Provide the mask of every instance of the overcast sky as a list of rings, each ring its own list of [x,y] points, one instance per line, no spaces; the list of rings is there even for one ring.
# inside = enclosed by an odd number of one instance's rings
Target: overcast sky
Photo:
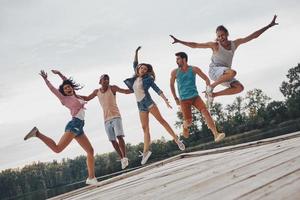
[[[215,28],[222,23],[229,29],[230,39],[244,37],[268,24],[276,13],[279,25],[268,30],[257,39],[239,47],[233,61],[233,68],[237,70],[237,78],[245,85],[245,91],[260,87],[272,100],[284,100],[279,88],[289,68],[296,66],[300,62],[299,46],[300,24],[300,4],[298,0],[275,1],[270,0],[255,2],[236,0],[221,1],[197,0],[184,1],[170,0],[159,1],[129,0],[116,1],[106,0],[0,0],[0,87],[1,91],[0,96],[0,169],[13,168],[39,161],[45,162],[66,157],[72,158],[85,153],[75,141],[60,154],[55,154],[38,139],[32,139],[24,142],[23,137],[33,126],[37,126],[40,131],[58,141],[63,133],[65,125],[70,119],[69,112],[48,89],[42,79],[38,74],[41,69],[48,71],[55,68],[61,71],[67,76],[86,86],[78,93],[86,95],[99,87],[98,80],[101,73],[108,73],[111,77],[111,83],[125,88],[123,80],[133,75],[132,66],[134,50],[141,44],[140,61],[153,64],[157,77],[157,83],[171,101],[174,108],[169,110],[160,97],[151,91],[152,96],[168,122],[174,127],[177,109],[171,95],[169,84],[170,71],[176,67],[174,52],[185,51],[189,56],[189,64],[200,67],[207,74],[212,50],[206,49],[192,49],[178,44],[173,46],[168,35],[172,34],[181,39],[200,42],[215,41]],[[98,100],[94,99],[87,104],[85,131],[97,154],[113,151],[105,133],[102,112]],[[127,143],[136,144],[144,140],[134,95],[117,94],[117,100],[122,116]],[[167,132],[151,117],[150,126],[152,139],[158,139],[163,136],[167,139],[171,139]],[[232,102],[237,95],[217,98],[216,101],[225,105]],[[48,78],[57,87],[62,81],[50,72]],[[197,86],[199,91],[204,90],[204,82],[198,79]]]

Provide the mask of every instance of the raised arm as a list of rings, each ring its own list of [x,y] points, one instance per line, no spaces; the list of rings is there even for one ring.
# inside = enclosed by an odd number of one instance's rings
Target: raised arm
[[[169,36],[174,40],[172,43],[172,44],[179,43],[192,48],[208,48],[215,49],[217,45],[216,46],[216,42],[211,42],[201,43],[191,42],[183,41],[178,39],[172,35]]]
[[[258,30],[251,34],[246,37],[237,39],[234,42],[236,47],[237,47],[242,44],[250,41],[258,37],[264,32],[268,29],[276,25],[278,25],[278,23],[276,21],[277,16],[275,14],[271,22],[266,26]]]
[[[195,73],[203,79],[206,83],[206,85],[210,85],[210,81],[206,74],[202,72],[202,70],[200,68],[196,67],[192,67],[193,72]]]
[[[97,94],[98,90],[97,89],[93,91],[90,95],[86,96],[78,95],[80,97],[85,101],[89,101],[93,99],[93,98],[97,96]]]
[[[112,87],[111,85],[112,92],[115,94],[117,92],[125,94],[130,94],[134,92],[128,89],[124,89],[117,87],[119,86],[113,85]]]
[[[67,79],[60,71],[56,70],[52,70],[51,69],[52,73],[59,75],[57,76],[61,76],[60,77],[63,81]]]
[[[175,88],[176,73],[176,69],[171,72],[170,85],[171,92],[173,96],[174,100],[175,100],[177,105],[180,105],[180,102],[178,97],[177,96]]]
[[[135,70],[138,64],[138,52],[141,48],[141,46],[139,46],[135,51],[134,59],[133,66],[134,70]]]
[[[41,70],[39,74],[44,80],[46,84],[52,93],[59,98],[60,101],[63,101],[64,97],[59,91],[59,90],[55,88],[47,78],[47,73],[43,70]]]

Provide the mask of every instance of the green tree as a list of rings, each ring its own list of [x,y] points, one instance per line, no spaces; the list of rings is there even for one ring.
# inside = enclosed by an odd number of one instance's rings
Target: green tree
[[[298,66],[292,68],[288,70],[288,74],[286,75],[288,79],[288,81],[283,81],[280,87],[280,90],[286,99],[286,102],[288,113],[291,118],[295,118],[300,117],[300,64],[296,65]]]

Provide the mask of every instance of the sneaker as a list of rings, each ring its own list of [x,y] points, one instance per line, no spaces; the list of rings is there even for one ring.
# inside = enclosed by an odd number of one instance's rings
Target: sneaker
[[[24,140],[26,140],[32,137],[36,137],[39,130],[35,127],[24,137]]]
[[[225,138],[225,133],[219,133],[217,137],[215,138],[215,142],[219,142],[223,139]]]
[[[129,158],[125,157],[121,159],[121,168],[124,169],[128,166],[129,162],[128,164],[128,159]]]
[[[181,151],[184,151],[185,150],[185,146],[183,142],[180,140],[176,140],[178,141],[174,141],[177,143],[178,147]]]
[[[86,184],[89,185],[94,185],[98,183],[97,178],[95,177],[93,178],[87,178],[86,180]]]
[[[142,159],[141,164],[144,165],[147,161],[151,155],[153,153],[150,151],[148,151],[143,153],[141,152],[140,151],[140,156],[138,157],[142,157]]]

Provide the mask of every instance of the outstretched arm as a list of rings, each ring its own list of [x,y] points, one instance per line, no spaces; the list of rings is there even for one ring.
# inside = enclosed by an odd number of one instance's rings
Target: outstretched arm
[[[258,37],[264,32],[268,29],[276,25],[278,25],[278,23],[276,21],[277,16],[275,14],[271,22],[266,26],[258,30],[244,38],[236,39],[234,42],[236,47],[237,47],[242,44],[250,41]]]
[[[97,96],[97,94],[98,90],[97,89],[93,91],[90,95],[86,96],[78,95],[80,97],[85,101],[89,101],[93,99],[93,98]]]
[[[214,49],[216,47],[216,43],[214,42],[201,43],[191,42],[183,41],[178,39],[172,35],[169,36],[174,40],[172,43],[172,44],[179,43],[192,48],[209,48]]]
[[[52,93],[57,96],[60,100],[61,101],[63,101],[64,97],[50,82],[47,78],[47,73],[43,70],[41,70],[39,74],[44,80],[46,84]]]
[[[210,85],[210,81],[206,74],[202,72],[202,70],[200,68],[196,67],[192,67],[193,72],[195,73],[203,79],[203,80],[207,83],[205,84],[209,86]]]
[[[173,97],[175,100],[177,105],[180,105],[180,102],[178,97],[177,96],[175,88],[176,73],[176,69],[171,72],[170,85],[171,92],[173,96]]]
[[[56,70],[52,70],[51,69],[52,73],[59,75],[63,81],[67,79],[60,71]]]
[[[111,89],[114,95],[115,93],[116,95],[116,91],[117,92],[125,94],[130,94],[134,92],[128,89],[119,88],[118,86],[114,85],[113,86],[112,84]]]

